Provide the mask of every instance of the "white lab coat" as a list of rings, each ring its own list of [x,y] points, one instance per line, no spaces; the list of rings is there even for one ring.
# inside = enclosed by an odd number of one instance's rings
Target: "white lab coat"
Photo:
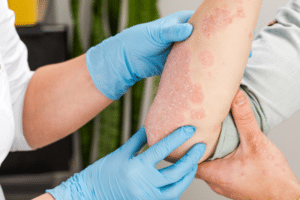
[[[14,24],[15,17],[14,12],[8,9],[7,0],[0,0],[0,78],[0,166],[10,150],[11,151],[24,150],[31,150],[26,141],[23,135],[22,126],[22,109],[25,92],[29,81],[33,74],[29,69],[27,58],[27,51],[26,47],[20,39],[16,31]],[[0,200],[4,199],[1,188],[0,190]]]

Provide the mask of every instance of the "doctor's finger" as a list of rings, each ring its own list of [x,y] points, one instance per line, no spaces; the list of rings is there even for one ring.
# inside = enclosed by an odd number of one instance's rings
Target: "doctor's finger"
[[[171,26],[167,27],[163,27],[161,30],[161,34],[160,34],[162,41],[165,41],[165,43],[170,43],[183,41],[187,39],[192,33],[193,31],[193,27],[191,24],[185,23],[183,24],[175,24]]]
[[[205,152],[206,148],[206,145],[201,143],[202,144],[197,144],[192,147],[183,157],[174,164],[168,167],[158,170],[170,181],[169,185],[170,184],[178,181],[188,174],[191,170],[192,169],[197,166],[198,162],[202,157]]]
[[[147,139],[145,130],[144,126],[138,130],[124,145],[120,147],[120,150],[128,156],[134,155],[137,152],[147,143]]]
[[[169,199],[176,199],[176,197],[180,197],[181,195],[188,187],[192,182],[194,180],[195,174],[197,170],[197,166],[195,166],[195,167],[191,169],[189,173],[180,180],[177,182],[163,188],[162,191],[165,194],[163,195],[169,197]]]
[[[177,148],[194,135],[195,131],[195,127],[189,127],[185,126],[187,127],[182,127],[174,131],[174,132],[162,139],[157,143],[152,146],[147,150],[143,153],[139,155],[139,158],[144,162],[154,166],[156,164],[162,160],[166,157],[173,151]]]
[[[195,12],[196,11],[187,10],[183,10],[168,16],[170,18],[176,19],[177,23],[187,23],[192,16]]]

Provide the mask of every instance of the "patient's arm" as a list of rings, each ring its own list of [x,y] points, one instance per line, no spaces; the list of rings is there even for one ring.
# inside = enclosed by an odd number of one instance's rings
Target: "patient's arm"
[[[214,152],[220,132],[222,122],[228,113],[230,109],[231,102],[238,89],[248,58],[252,42],[252,38],[259,12],[262,0],[204,0],[189,22],[194,25],[194,31],[191,37],[184,42],[175,44],[169,56],[162,76],[157,95],[146,119],[145,126],[149,145],[152,145],[179,127],[185,125],[191,125],[196,127],[196,134],[168,157],[169,161],[174,161],[186,153],[186,151],[196,143],[203,142],[207,144],[207,150],[200,162],[210,157]]]

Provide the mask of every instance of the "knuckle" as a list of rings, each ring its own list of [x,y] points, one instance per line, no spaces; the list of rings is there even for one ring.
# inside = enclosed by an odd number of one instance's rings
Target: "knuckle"
[[[220,187],[213,187],[212,190],[216,193],[222,196],[223,196],[224,192],[223,191]]]
[[[239,122],[240,124],[244,125],[257,123],[255,118],[252,112],[253,111],[249,112],[251,111],[247,111],[243,112],[240,112],[236,117],[235,115],[235,120]]]

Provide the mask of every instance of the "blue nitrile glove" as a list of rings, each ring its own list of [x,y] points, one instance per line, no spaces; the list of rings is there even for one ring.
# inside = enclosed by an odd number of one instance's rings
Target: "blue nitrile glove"
[[[186,23],[194,12],[192,11],[182,11],[152,22],[135,26],[125,30],[113,37],[109,38],[87,51],[86,58],[87,66],[96,87],[107,97],[113,100],[120,98],[132,85],[141,79],[161,74],[168,55],[170,52],[173,42],[183,41],[191,35],[193,28],[191,24]]]
[[[107,200],[144,200],[153,199],[157,200],[164,199],[178,199],[194,179],[198,165],[197,164],[199,160],[203,155],[206,148],[206,144],[197,144],[192,147],[186,155],[174,164],[168,167],[159,170],[155,168],[155,165],[162,160],[174,150],[187,140],[192,137],[195,131],[194,127],[183,127],[175,131],[142,153],[136,156],[135,155],[147,141],[146,134],[143,126],[132,138],[121,147],[115,151],[91,165],[81,172],[75,175],[52,190],[46,190],[57,200],[81,200],[85,199],[92,200],[96,199]]]

